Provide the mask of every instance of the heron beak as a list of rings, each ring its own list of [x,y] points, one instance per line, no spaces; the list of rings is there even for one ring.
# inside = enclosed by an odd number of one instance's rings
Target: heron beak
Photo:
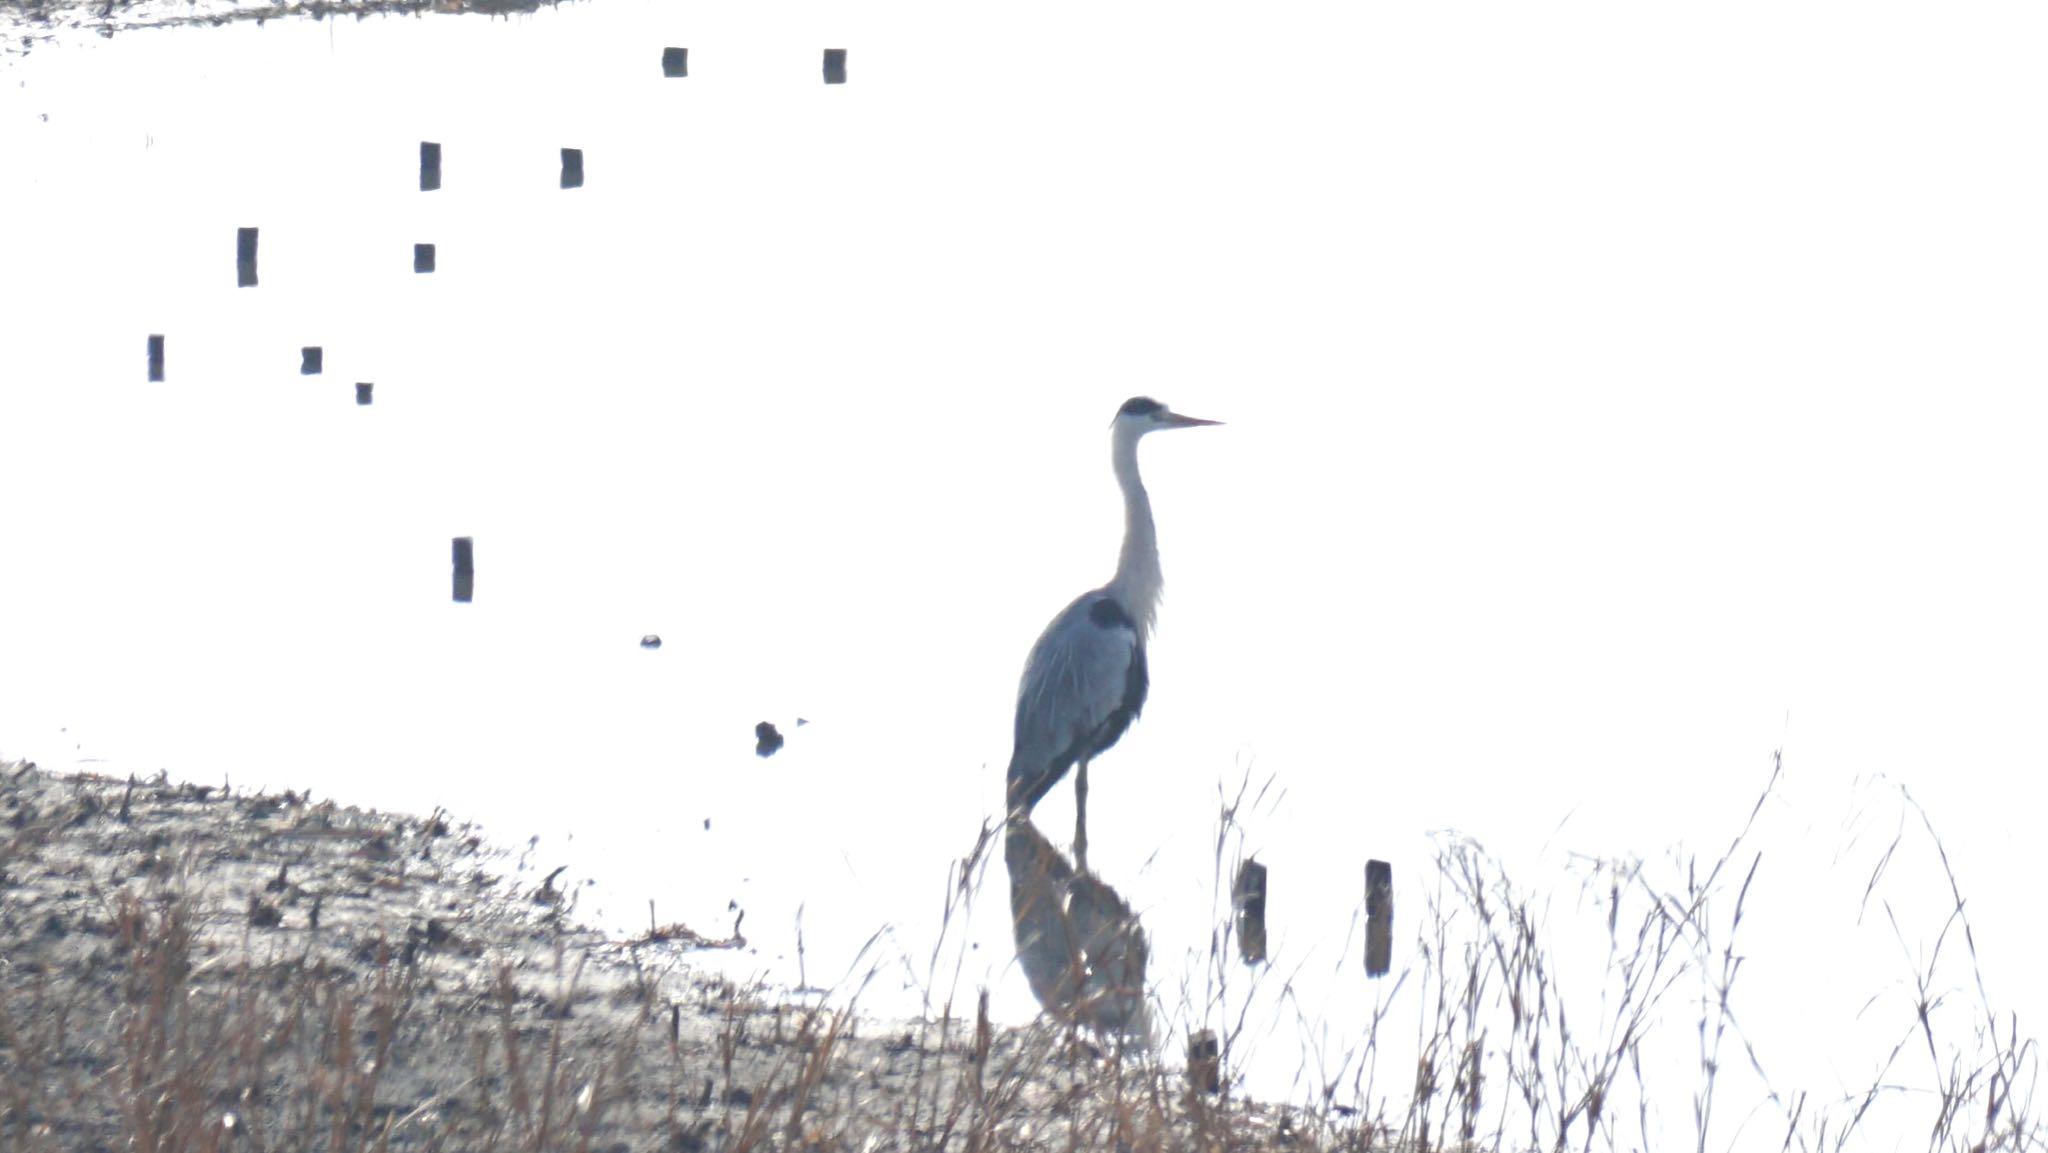
[[[1169,412],[1163,415],[1163,423],[1170,427],[1178,428],[1222,425],[1223,422],[1187,416],[1176,413]]]

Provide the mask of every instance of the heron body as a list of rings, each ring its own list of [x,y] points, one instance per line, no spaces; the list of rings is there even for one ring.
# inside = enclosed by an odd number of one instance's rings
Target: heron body
[[[1149,684],[1144,638],[1130,610],[1107,588],[1085,592],[1052,620],[1031,651],[1019,696],[1013,756],[1009,772],[1010,806],[1029,812],[1060,780],[1073,764],[1085,763],[1114,745],[1142,710]]]
[[[1077,803],[1076,858],[1086,870],[1085,812],[1088,762],[1115,744],[1144,707],[1149,683],[1145,645],[1154,623],[1162,582],[1155,530],[1149,498],[1138,472],[1137,444],[1148,432],[1218,423],[1177,415],[1158,402],[1141,396],[1123,404],[1112,427],[1112,463],[1125,503],[1125,536],[1116,572],[1108,584],[1081,594],[1053,619],[1030,650],[1019,689],[1012,760],[1007,773],[1008,803],[1013,818],[1024,816],[1075,766]]]

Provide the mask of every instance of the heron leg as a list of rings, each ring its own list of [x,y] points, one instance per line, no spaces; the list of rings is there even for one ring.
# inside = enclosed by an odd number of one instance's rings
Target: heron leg
[[[1077,871],[1084,873],[1088,872],[1086,860],[1087,854],[1086,809],[1088,786],[1088,762],[1084,759],[1078,763],[1076,778],[1076,830],[1074,843]]]

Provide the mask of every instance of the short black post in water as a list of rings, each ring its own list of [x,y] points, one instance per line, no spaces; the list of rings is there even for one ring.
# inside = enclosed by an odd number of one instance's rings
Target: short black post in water
[[[453,539],[453,598],[455,602],[468,603],[472,600],[474,577],[473,548],[473,537],[458,537]]]
[[[435,245],[431,243],[416,243],[414,247],[414,272],[419,273],[431,273],[435,271]]]
[[[847,49],[824,49],[823,62],[824,83],[829,84],[846,84],[846,63]]]
[[[562,148],[561,153],[561,166],[560,187],[565,190],[582,187],[583,182],[583,155],[580,149],[570,148]]]
[[[1366,970],[1369,977],[1383,977],[1390,971],[1393,911],[1391,884],[1391,865],[1385,861],[1369,860],[1366,866],[1366,900],[1367,920],[1366,943]]]
[[[160,334],[151,334],[147,340],[147,358],[148,380],[152,382],[160,382],[164,380],[165,337]]]
[[[372,402],[373,382],[357,382],[355,388],[356,404],[360,406],[369,406]]]
[[[302,362],[300,371],[302,375],[321,375],[323,362],[323,352],[319,346],[308,346],[302,348]]]
[[[1267,867],[1255,861],[1247,860],[1242,863],[1234,885],[1233,900],[1237,917],[1237,931],[1241,956],[1247,965],[1263,962],[1267,954],[1267,939],[1265,919]]]
[[[257,259],[258,229],[254,227],[238,228],[237,245],[237,267],[238,287],[248,287],[257,285]]]
[[[662,67],[665,78],[687,78],[687,49],[680,47],[666,47],[662,56]]]
[[[441,145],[436,142],[428,142],[422,141],[420,147],[420,167],[419,186],[421,191],[433,191],[441,188]]]
[[[1220,1046],[1214,1030],[1204,1029],[1189,1035],[1187,1043],[1187,1080],[1191,1091],[1212,1095],[1217,1094],[1221,1087]]]

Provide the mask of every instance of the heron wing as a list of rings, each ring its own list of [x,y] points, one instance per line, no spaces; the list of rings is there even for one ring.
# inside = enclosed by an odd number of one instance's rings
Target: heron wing
[[[1010,805],[1030,808],[1051,789],[1076,761],[1089,758],[1112,746],[1142,709],[1148,684],[1143,643],[1131,614],[1107,591],[1096,590],[1079,597],[1053,619],[1031,650],[1020,685],[1013,756],[1008,775]]]

